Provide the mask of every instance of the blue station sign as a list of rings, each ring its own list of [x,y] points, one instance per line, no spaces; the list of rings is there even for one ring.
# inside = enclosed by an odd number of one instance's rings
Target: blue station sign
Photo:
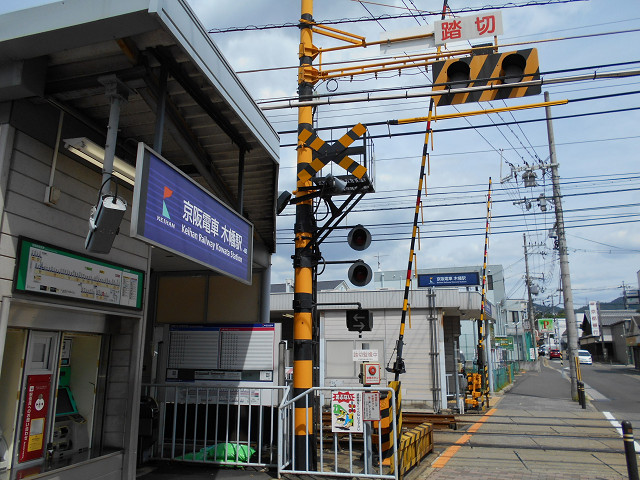
[[[474,286],[480,284],[478,272],[470,272],[466,273],[449,273],[427,274],[418,274],[418,287],[433,287],[466,286]]]
[[[198,263],[247,284],[251,284],[252,269],[253,225],[221,202],[215,197],[144,144],[140,143],[138,149],[131,226],[131,236]]]

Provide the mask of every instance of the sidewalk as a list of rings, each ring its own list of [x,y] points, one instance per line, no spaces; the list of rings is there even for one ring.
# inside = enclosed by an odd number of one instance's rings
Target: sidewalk
[[[619,480],[628,478],[622,439],[603,415],[587,402],[586,409],[582,409],[578,403],[571,400],[569,382],[556,370],[542,365],[539,371],[526,372],[518,376],[512,387],[491,397],[489,411],[458,416],[458,430],[434,430],[434,451],[405,476],[405,480],[434,480],[472,478],[476,480]],[[175,464],[157,464],[139,469],[137,477],[141,480],[169,480],[176,479],[199,480],[265,480],[275,478],[275,472],[256,469],[218,469],[208,466]]]
[[[459,416],[461,427],[456,431],[434,431],[435,451],[420,468],[406,475],[407,480],[426,479],[433,480],[466,478],[500,480],[505,479],[558,479],[567,480],[628,479],[622,440],[605,417],[588,403],[586,409],[582,409],[578,403],[571,400],[569,383],[558,371],[543,365],[539,371],[526,372],[519,376],[510,390],[491,399],[488,411],[483,414],[471,414]]]

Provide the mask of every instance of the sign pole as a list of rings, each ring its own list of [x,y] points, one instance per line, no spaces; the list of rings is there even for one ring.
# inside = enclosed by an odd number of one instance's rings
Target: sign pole
[[[365,450],[364,454],[365,462],[365,474],[369,474],[373,473],[372,448],[372,425],[370,421],[364,421],[364,430]],[[369,343],[362,343],[362,350],[369,350],[370,348]],[[365,380],[363,377],[363,386],[368,386],[365,382]]]

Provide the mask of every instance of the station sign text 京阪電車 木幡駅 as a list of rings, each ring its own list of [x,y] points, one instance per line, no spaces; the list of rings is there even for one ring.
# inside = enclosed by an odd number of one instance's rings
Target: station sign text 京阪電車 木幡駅
[[[145,145],[139,144],[131,228],[131,235],[250,285],[252,272],[253,225],[220,201]]]
[[[469,272],[465,273],[449,273],[427,274],[418,274],[418,287],[433,287],[456,286],[472,286],[479,285],[479,274],[476,272]]]

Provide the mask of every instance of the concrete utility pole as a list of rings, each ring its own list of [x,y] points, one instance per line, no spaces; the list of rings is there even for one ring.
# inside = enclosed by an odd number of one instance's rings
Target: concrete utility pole
[[[535,349],[534,318],[533,305],[531,293],[531,283],[528,264],[528,255],[526,239],[526,234],[523,233],[524,252],[525,262],[525,270],[527,290],[528,299],[527,304],[527,312],[529,323],[529,331],[531,336],[531,340],[532,346]],[[526,347],[526,340],[525,342],[525,349]]]
[[[567,328],[567,337],[571,387],[571,395],[574,401],[578,399],[576,359],[578,347],[577,331],[575,314],[572,295],[568,255],[564,224],[557,160],[556,156],[551,111],[549,106],[545,107],[546,113],[551,172],[552,172],[553,197],[555,205],[556,222],[561,276],[562,291],[564,298],[564,306]],[[549,101],[549,92],[544,92],[545,101]]]
[[[316,265],[314,246],[310,244],[316,231],[316,222],[313,210],[313,200],[309,199],[296,204],[295,237],[295,252],[293,263],[295,275],[293,308],[294,312],[294,354],[293,377],[293,397],[297,396],[313,387],[313,316],[315,311],[313,293],[313,276]],[[302,470],[314,470],[316,457],[314,428],[313,401],[308,402],[308,398],[303,397],[295,403],[294,468]],[[301,19],[309,23],[300,22],[300,37],[298,91],[300,101],[311,101],[313,94],[313,82],[304,74],[310,69],[315,57],[314,47],[312,43],[313,0],[301,0]],[[312,162],[312,149],[300,143],[297,152],[298,172]],[[305,126],[312,128],[312,106],[303,106],[298,109],[298,125],[299,133]],[[312,182],[297,180],[296,197],[305,195],[304,187],[310,187]]]

